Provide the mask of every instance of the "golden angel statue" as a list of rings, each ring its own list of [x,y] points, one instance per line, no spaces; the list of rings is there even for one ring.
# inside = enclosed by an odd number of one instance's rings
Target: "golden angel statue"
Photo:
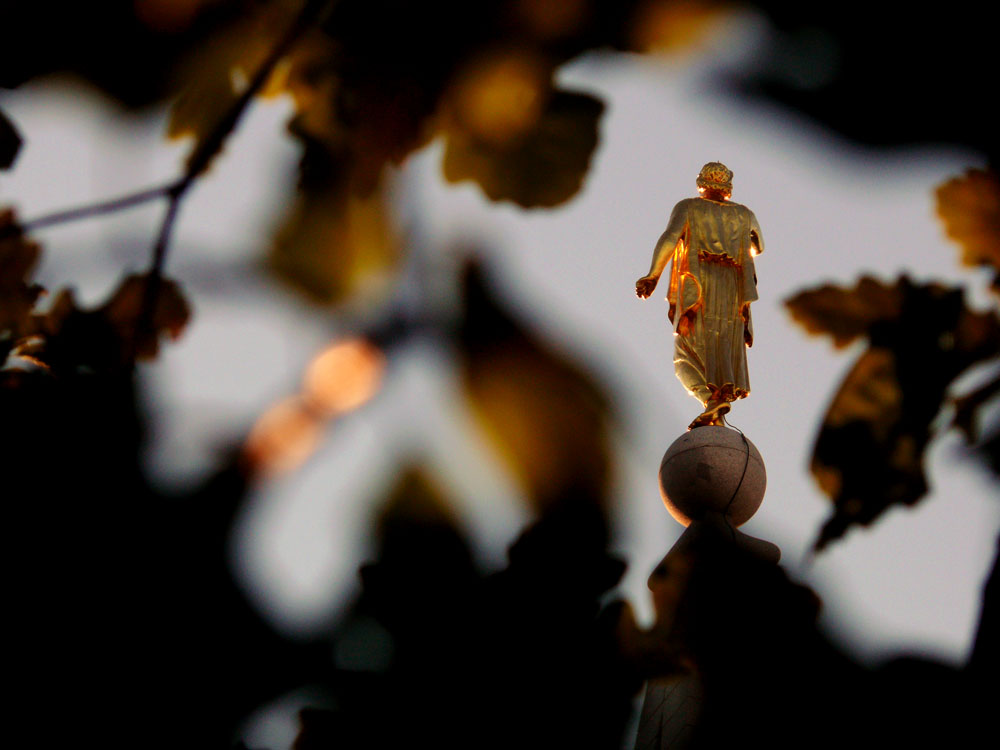
[[[701,197],[684,199],[674,207],[667,227],[656,244],[649,273],[636,282],[636,295],[645,299],[651,294],[668,262],[672,261],[667,297],[675,344],[675,374],[687,390],[704,404],[704,412],[689,426],[720,425],[734,400],[747,396],[750,390],[745,349],[753,344],[750,304],[758,298],[754,256],[763,251],[763,237],[755,216],[747,207],[730,201],[733,173],[720,162],[710,162],[703,167],[696,181]]]

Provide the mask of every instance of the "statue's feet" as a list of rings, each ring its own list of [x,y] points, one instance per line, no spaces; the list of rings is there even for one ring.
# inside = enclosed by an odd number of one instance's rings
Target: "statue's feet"
[[[717,403],[709,403],[706,407],[705,411],[700,415],[689,425],[688,430],[703,426],[725,426],[724,415],[730,411],[731,407],[729,402],[722,401]]]

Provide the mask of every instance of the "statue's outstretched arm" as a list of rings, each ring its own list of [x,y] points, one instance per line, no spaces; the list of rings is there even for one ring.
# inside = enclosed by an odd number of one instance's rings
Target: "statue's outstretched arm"
[[[674,208],[666,229],[660,237],[654,248],[650,269],[647,275],[637,280],[636,285],[636,294],[641,298],[647,298],[654,290],[661,274],[673,255],[676,246],[683,236],[687,221],[686,211],[681,203]]]

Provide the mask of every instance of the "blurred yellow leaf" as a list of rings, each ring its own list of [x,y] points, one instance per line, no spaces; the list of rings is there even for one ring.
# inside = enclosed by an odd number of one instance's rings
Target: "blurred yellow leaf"
[[[451,111],[458,125],[470,138],[499,147],[522,136],[534,127],[540,118],[549,95],[551,70],[538,55],[519,50],[513,50],[484,55],[466,65],[451,90],[449,97]]]
[[[484,283],[477,267],[471,266],[466,277],[466,317],[460,333],[464,383],[472,409],[495,449],[538,509],[543,510],[562,500],[605,500],[610,466],[608,433],[609,407],[601,389],[584,371],[534,337],[507,313]]]
[[[949,180],[938,187],[936,193],[938,214],[944,225],[947,236],[959,244],[962,249],[962,263],[968,266],[988,265],[1000,273],[1000,179],[994,170],[969,169],[963,176]]]
[[[167,130],[168,137],[176,139],[192,136],[196,143],[191,152],[192,156],[198,152],[198,146],[218,125],[270,54],[280,37],[291,24],[302,0],[280,0],[262,5],[254,4],[231,24],[222,28],[209,43],[201,46],[188,60],[180,77],[185,83],[171,110]],[[265,86],[262,95],[275,94],[283,89],[287,67],[279,67],[272,73],[271,80]]]
[[[598,141],[598,120],[604,108],[603,102],[585,94],[556,91],[551,96],[534,126],[520,136],[499,144],[486,141],[461,128],[455,128],[448,133],[443,168],[446,179],[452,182],[475,180],[492,201],[508,200],[524,207],[551,207],[564,202],[576,194],[581,187]]]
[[[176,283],[166,278],[154,283],[148,274],[127,276],[106,303],[97,311],[117,330],[122,341],[135,340],[137,327],[140,323],[146,296],[151,283],[155,284],[157,295],[153,304],[150,330],[140,332],[136,344],[136,355],[141,358],[153,358],[158,354],[160,336],[165,334],[174,340],[178,339],[189,321],[191,313],[189,305]]]
[[[631,48],[641,52],[676,52],[699,45],[723,12],[729,10],[731,4],[714,0],[644,0],[636,10],[632,23]]]
[[[874,434],[881,439],[885,439],[887,427],[897,422],[901,416],[902,394],[895,373],[895,359],[891,351],[881,348],[869,348],[859,359],[846,377],[827,412],[823,427],[838,427],[856,421],[869,423]]]
[[[861,277],[854,289],[847,289],[833,285],[825,285],[816,289],[803,292],[789,299],[785,303],[794,320],[812,334],[830,334],[836,347],[844,347],[860,336],[866,335],[875,321],[899,317],[902,299],[899,287],[890,287],[870,277]]]
[[[277,276],[315,301],[324,304],[338,302],[366,288],[381,288],[386,276],[396,263],[399,256],[398,244],[387,222],[383,197],[379,191],[363,197],[339,187],[301,192],[289,216],[278,232],[268,260],[268,265]]]

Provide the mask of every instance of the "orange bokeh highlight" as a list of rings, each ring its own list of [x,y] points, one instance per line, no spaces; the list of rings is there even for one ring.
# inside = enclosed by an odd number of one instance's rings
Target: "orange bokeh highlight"
[[[323,416],[330,417],[353,410],[368,401],[379,390],[385,369],[385,358],[382,352],[368,341],[359,338],[337,342],[320,353],[309,365],[303,380],[303,397],[309,406]]]
[[[265,473],[279,473],[298,468],[314,451],[321,435],[322,421],[298,395],[281,400],[273,405],[260,417],[248,436],[244,449],[244,455],[254,471]]]

